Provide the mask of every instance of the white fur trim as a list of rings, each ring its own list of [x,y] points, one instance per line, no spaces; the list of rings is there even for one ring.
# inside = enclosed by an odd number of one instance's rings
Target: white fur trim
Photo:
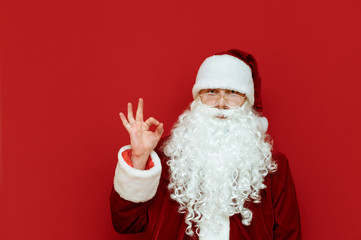
[[[251,103],[252,107],[254,103],[254,85],[252,77],[252,71],[250,67],[244,62],[236,57],[230,55],[224,54],[222,55],[214,55],[205,59],[198,71],[195,84],[192,90],[194,100],[197,96],[199,91],[203,89],[210,89],[215,88],[234,90],[246,94],[247,100]]]
[[[215,232],[210,229],[204,234],[204,236],[200,236],[199,237],[200,240],[228,240],[230,235],[230,221],[229,216],[227,216],[223,214],[221,217],[219,224],[220,226],[219,232]],[[203,235],[202,233],[202,226],[207,223],[200,222],[200,231],[201,235]],[[215,220],[211,218],[211,220],[209,221]],[[211,222],[210,226],[212,224]]]
[[[121,148],[118,153],[118,161],[115,172],[114,181],[114,188],[116,191],[123,199],[134,202],[144,202],[153,198],[157,190],[162,169],[160,160],[156,152],[152,151],[151,156],[154,165],[151,169],[145,170],[140,170],[132,167],[127,164],[124,160],[122,156],[122,152],[131,148],[130,144]]]

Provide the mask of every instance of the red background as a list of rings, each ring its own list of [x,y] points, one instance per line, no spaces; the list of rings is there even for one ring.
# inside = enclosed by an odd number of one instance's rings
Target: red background
[[[118,239],[111,225],[108,202],[118,149],[129,141],[118,116],[118,111],[126,111],[126,102],[136,103],[138,96],[145,99],[145,116],[153,116],[165,123],[166,133],[192,99],[191,90],[199,66],[206,57],[223,50],[238,48],[252,53],[258,61],[263,82],[262,91],[265,112],[276,147],[288,156],[295,181],[300,206],[304,239],[361,239],[360,156],[361,115],[360,110],[361,65],[360,1],[283,0],[269,1],[157,1],[81,0],[73,1],[47,0],[23,1],[2,1],[0,8],[1,30],[1,157],[0,174],[1,186],[0,239]]]

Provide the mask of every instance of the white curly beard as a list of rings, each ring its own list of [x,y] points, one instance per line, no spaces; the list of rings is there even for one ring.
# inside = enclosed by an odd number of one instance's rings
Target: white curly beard
[[[228,217],[240,212],[243,225],[250,225],[252,218],[252,212],[243,206],[246,201],[260,202],[260,190],[265,188],[263,181],[268,172],[276,171],[276,165],[272,160],[271,150],[272,146],[271,142],[266,140],[268,124],[266,118],[258,116],[251,109],[247,102],[241,107],[236,109],[218,109],[207,106],[196,100],[191,104],[191,108],[183,113],[174,127],[170,139],[164,144],[164,152],[170,159],[168,163],[170,170],[170,179],[169,188],[171,192],[171,197],[180,204],[179,211],[186,214],[185,222],[188,226],[185,232],[189,235],[193,235],[192,224],[196,229],[197,234],[203,236],[211,229],[215,232],[219,231],[221,218]],[[210,222],[215,223],[210,226]]]

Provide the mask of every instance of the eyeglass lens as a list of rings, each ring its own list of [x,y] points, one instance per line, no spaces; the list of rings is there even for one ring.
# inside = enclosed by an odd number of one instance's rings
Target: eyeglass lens
[[[245,100],[245,97],[241,96],[237,94],[225,94],[223,97],[224,100],[226,105],[229,107],[237,107],[241,105]],[[219,102],[221,98],[221,94],[207,93],[201,95],[201,99],[202,103],[203,103],[210,106],[216,106]]]

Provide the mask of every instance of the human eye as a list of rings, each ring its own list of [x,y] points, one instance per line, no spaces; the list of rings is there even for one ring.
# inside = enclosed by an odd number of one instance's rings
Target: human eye
[[[208,89],[207,92],[209,94],[216,94],[217,93],[216,89]]]
[[[229,90],[225,93],[228,95],[238,95],[241,94],[237,91],[233,90]]]

